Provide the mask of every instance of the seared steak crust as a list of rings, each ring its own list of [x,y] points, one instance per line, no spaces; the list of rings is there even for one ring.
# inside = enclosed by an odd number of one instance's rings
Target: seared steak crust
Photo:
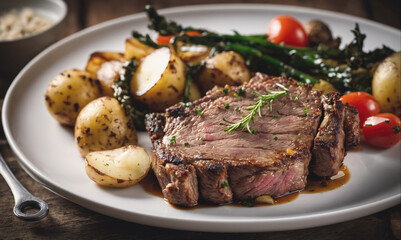
[[[146,124],[152,143],[152,166],[162,188],[164,197],[173,204],[183,206],[192,206],[197,204],[199,198],[218,204],[239,200],[252,199],[261,195],[280,196],[289,192],[300,190],[305,187],[313,142],[322,114],[320,97],[320,92],[312,89],[310,85],[298,85],[296,81],[282,77],[269,77],[261,74],[257,74],[251,81],[240,86],[226,86],[224,91],[220,88],[215,88],[208,92],[206,96],[194,102],[191,106],[185,107],[178,104],[167,109],[165,114],[152,114],[147,117]],[[230,122],[235,122],[242,119],[242,115],[250,113],[244,109],[255,102],[255,91],[265,95],[265,90],[281,90],[275,83],[280,83],[289,89],[287,94],[273,101],[272,106],[272,112],[267,105],[261,110],[262,117],[255,115],[254,123],[250,127],[258,130],[258,134],[251,134],[240,129],[229,134],[223,130],[228,126],[224,119]]]
[[[347,151],[352,149],[358,146],[360,142],[359,131],[360,131],[359,127],[360,123],[359,116],[358,112],[355,106],[351,106],[347,104],[345,106],[344,133],[345,131],[345,150]]]
[[[344,140],[345,142],[344,123],[345,108],[341,101],[338,101],[340,94],[332,92],[322,97],[323,108],[324,112],[323,119],[318,130],[317,136],[314,141],[313,156],[311,167],[312,172],[318,176],[327,177],[336,175],[343,161],[345,155]]]

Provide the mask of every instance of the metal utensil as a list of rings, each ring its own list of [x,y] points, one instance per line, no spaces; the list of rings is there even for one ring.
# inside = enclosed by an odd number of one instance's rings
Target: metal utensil
[[[14,196],[15,204],[14,209],[14,213],[18,218],[29,221],[34,221],[39,220],[47,216],[49,210],[47,203],[37,198],[30,193],[15,177],[0,154],[0,173],[4,178],[8,184]],[[40,210],[32,214],[27,214],[22,211],[28,207],[32,207]]]

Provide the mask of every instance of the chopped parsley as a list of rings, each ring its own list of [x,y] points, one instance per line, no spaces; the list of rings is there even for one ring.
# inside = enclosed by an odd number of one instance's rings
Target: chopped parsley
[[[278,118],[278,116],[279,115],[275,114],[274,113],[273,118]]]
[[[239,98],[239,95],[236,93],[235,92],[233,96],[236,98]]]
[[[189,144],[190,143],[186,142],[185,141],[184,146],[188,146]]]
[[[229,89],[223,88],[222,91],[226,96],[229,92]]]
[[[239,111],[239,107],[238,106],[233,110],[238,111]]]
[[[249,200],[245,201],[240,202],[243,203],[241,204],[247,207],[254,207],[254,202]]]
[[[219,123],[219,125],[225,125],[223,123]]]
[[[228,103],[224,104],[225,109],[229,109],[230,107]]]
[[[325,181],[321,182],[321,185],[325,187],[329,186],[327,185],[329,184]]]
[[[179,102],[180,105],[186,107],[188,107],[192,105],[192,103],[190,102]]]
[[[309,112],[309,109],[308,108],[304,108],[303,111],[305,114],[305,116],[308,116]]]
[[[221,183],[221,188],[225,188],[229,186],[228,182],[225,182]]]
[[[201,136],[200,141],[204,141],[204,139],[206,138],[202,137]]]
[[[293,101],[296,102],[299,100],[299,96],[296,96]]]
[[[385,123],[389,124],[390,122],[390,120],[385,120]]]
[[[275,135],[274,140],[277,141],[278,139],[277,135],[276,137]]]
[[[172,136],[172,138],[170,140],[170,145],[176,144],[176,136]]]
[[[197,111],[197,115],[200,116],[203,114],[201,109],[199,108],[197,108],[196,111]]]
[[[245,88],[241,88],[234,91],[238,94],[245,94],[246,93],[246,89]]]

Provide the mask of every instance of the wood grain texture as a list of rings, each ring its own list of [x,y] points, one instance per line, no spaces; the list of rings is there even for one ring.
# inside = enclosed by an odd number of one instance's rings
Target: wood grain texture
[[[47,190],[22,170],[6,139],[0,125],[0,151],[10,168],[25,187],[35,195],[48,203],[50,208],[49,216],[37,222],[25,222],[15,217],[12,212],[14,201],[11,192],[2,177],[0,177],[0,239],[137,239],[141,240],[156,239],[211,239],[230,239],[234,240],[245,239],[401,239],[400,205],[384,211],[354,220],[327,226],[293,231],[258,233],[211,233],[171,230],[141,225],[120,220],[105,216],[79,206]],[[247,0],[221,0],[217,1],[205,0],[85,0],[66,0],[69,7],[67,22],[67,28],[64,35],[67,36],[82,29],[113,18],[135,13],[142,12],[146,4],[151,4],[158,9],[176,6],[215,3],[268,3],[301,6],[334,11],[370,19],[401,29],[400,6],[400,0],[363,0],[355,1],[341,0],[331,1],[309,0]],[[0,108],[8,82],[1,80],[0,100]]]

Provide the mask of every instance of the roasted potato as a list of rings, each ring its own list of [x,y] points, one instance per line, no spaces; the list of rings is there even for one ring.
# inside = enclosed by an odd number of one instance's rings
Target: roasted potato
[[[136,71],[131,81],[131,93],[135,99],[142,102],[153,111],[163,111],[168,107],[180,101],[183,95],[185,85],[186,73],[185,65],[181,59],[168,48],[164,47],[156,50],[145,58],[143,58]]]
[[[111,150],[99,151],[88,153],[85,158],[85,170],[90,179],[102,186],[113,187],[125,187],[130,186],[140,181],[149,171],[151,163],[149,156],[145,150],[138,146],[131,145]]]
[[[336,92],[337,90],[332,84],[324,80],[320,79],[319,82],[313,85],[313,88],[318,90],[322,91],[322,94],[325,94],[331,92]]]
[[[137,135],[135,127],[130,117],[126,115],[124,110],[119,103],[117,99],[108,96],[104,96],[93,101],[83,108],[79,114],[76,122],[74,135],[75,137],[76,143],[82,156],[85,157],[89,152],[113,149],[132,144],[136,144],[137,140]]]
[[[207,47],[202,45],[185,45],[181,42],[177,42],[177,54],[183,61],[187,63],[194,64],[199,62],[207,58],[210,52],[210,48]]]
[[[205,67],[200,73],[197,78],[197,82],[203,93],[204,93],[214,87],[215,85],[223,87],[226,85],[239,85],[244,82],[249,81],[250,77],[250,71],[246,66],[243,58],[239,54],[232,51],[228,51],[217,54],[211,58],[206,61]]]
[[[86,71],[75,69],[71,69],[63,72],[56,76],[49,84],[45,96],[46,106],[52,116],[59,122],[64,125],[73,126],[81,109],[91,101],[101,96],[102,94],[102,88],[100,82],[94,79],[93,75]]]
[[[113,52],[96,52],[91,54],[87,63],[85,70],[93,74],[95,78],[99,80],[102,85],[104,95],[113,97],[114,92],[112,86],[115,79],[119,77],[119,73],[123,66],[125,61],[123,53]]]
[[[127,60],[129,60],[133,58],[134,57],[138,59],[145,57],[154,51],[155,49],[140,42],[138,39],[134,38],[128,38],[125,43],[125,47],[124,58]]]
[[[401,116],[401,79],[400,75],[401,67],[401,52],[396,52],[385,59],[380,63],[374,73],[372,84],[372,92],[375,99],[379,102],[380,108],[382,112],[389,112]]]

